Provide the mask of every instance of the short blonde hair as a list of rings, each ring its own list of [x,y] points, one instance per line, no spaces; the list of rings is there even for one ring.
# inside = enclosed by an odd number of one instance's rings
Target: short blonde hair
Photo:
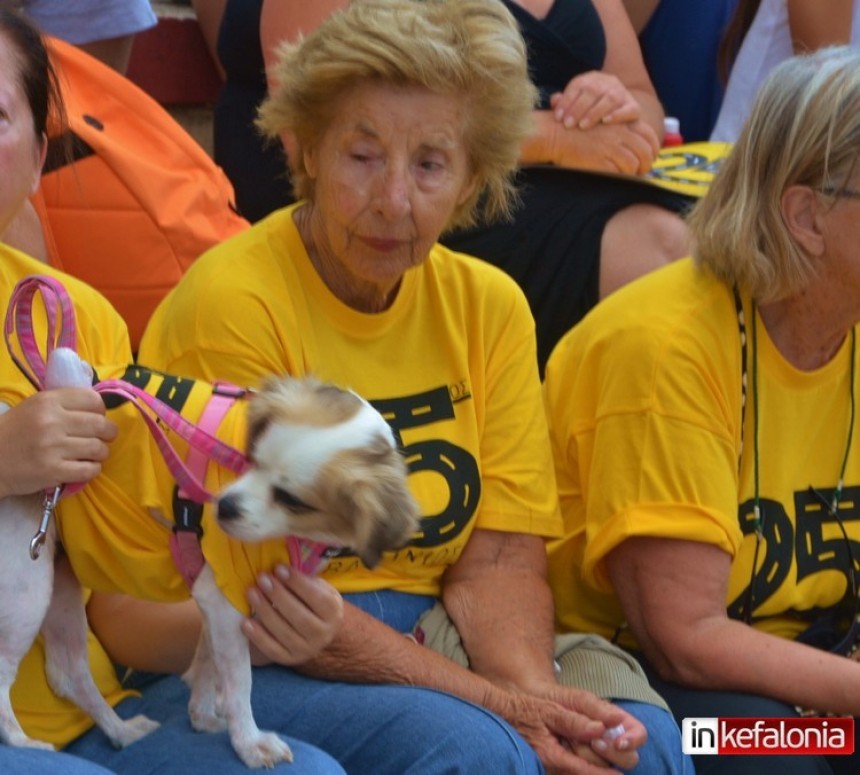
[[[303,151],[314,146],[330,125],[340,98],[361,83],[372,82],[402,86],[420,86],[436,94],[465,96],[468,113],[465,141],[471,167],[477,185],[474,194],[456,210],[447,228],[475,224],[478,201],[487,220],[509,215],[515,198],[513,180],[522,141],[531,129],[531,113],[536,101],[536,91],[529,78],[525,46],[516,22],[500,0],[355,0],[329,17],[313,33],[295,43],[284,44],[273,76],[278,86],[260,107],[257,125],[272,140],[287,132],[295,139],[295,152],[290,154],[290,169],[297,196],[312,199],[315,189],[303,166]]]
[[[808,283],[816,268],[792,238],[783,221],[780,205],[783,192],[792,185],[806,185],[824,195],[844,187],[852,175],[860,150],[860,51],[853,47],[837,46],[790,58],[774,69],[760,90],[751,113],[735,145],[706,194],[687,219],[695,242],[694,257],[727,283],[744,288],[760,301],[772,301],[794,295]]]

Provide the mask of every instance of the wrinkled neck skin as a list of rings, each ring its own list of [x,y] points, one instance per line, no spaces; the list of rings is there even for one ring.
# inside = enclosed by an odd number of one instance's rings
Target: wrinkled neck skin
[[[329,290],[341,301],[348,306],[358,311],[368,313],[377,313],[387,310],[395,300],[402,278],[387,284],[379,284],[363,281],[350,274],[341,262],[328,247],[324,236],[324,231],[318,221],[319,216],[312,203],[308,202],[294,213],[294,219],[312,264]]]
[[[776,347],[789,363],[801,370],[811,371],[822,367],[836,355],[850,330],[860,319],[860,303],[849,295],[825,282],[816,282],[800,293],[788,298],[759,305],[758,310],[768,334]]]

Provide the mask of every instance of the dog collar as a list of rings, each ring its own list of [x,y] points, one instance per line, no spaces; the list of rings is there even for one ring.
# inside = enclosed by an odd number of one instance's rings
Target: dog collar
[[[286,538],[286,543],[289,554],[291,566],[308,575],[315,575],[323,570],[328,563],[329,559],[339,551],[338,547],[291,535]]]

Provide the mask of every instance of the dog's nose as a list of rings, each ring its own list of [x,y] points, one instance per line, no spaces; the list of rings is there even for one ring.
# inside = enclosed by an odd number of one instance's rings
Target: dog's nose
[[[218,520],[226,521],[235,519],[241,516],[240,504],[238,496],[227,495],[219,499],[217,503],[217,516]]]

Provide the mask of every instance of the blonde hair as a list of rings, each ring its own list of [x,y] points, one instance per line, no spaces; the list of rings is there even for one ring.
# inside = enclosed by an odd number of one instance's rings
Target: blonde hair
[[[781,216],[781,198],[788,186],[807,185],[824,196],[845,186],[851,176],[860,150],[860,50],[846,46],[837,46],[790,58],[776,67],[761,88],[750,115],[732,151],[719,170],[709,190],[687,218],[695,244],[694,258],[727,283],[744,288],[760,301],[771,301],[793,295],[803,288],[815,272],[815,265],[793,240]]]
[[[260,108],[257,125],[269,138],[277,139],[286,131],[296,143],[290,155],[290,169],[296,194],[301,198],[313,198],[314,186],[303,166],[303,151],[313,147],[331,123],[341,97],[361,83],[372,82],[402,86],[420,86],[436,94],[465,96],[468,113],[465,142],[477,186],[473,195],[456,210],[447,228],[475,224],[479,198],[486,219],[509,215],[515,198],[513,182],[521,143],[531,128],[531,112],[536,102],[536,91],[529,78],[525,46],[516,22],[500,0],[354,0],[346,8],[331,15],[307,38],[281,46],[279,61],[273,74],[277,86]]]

